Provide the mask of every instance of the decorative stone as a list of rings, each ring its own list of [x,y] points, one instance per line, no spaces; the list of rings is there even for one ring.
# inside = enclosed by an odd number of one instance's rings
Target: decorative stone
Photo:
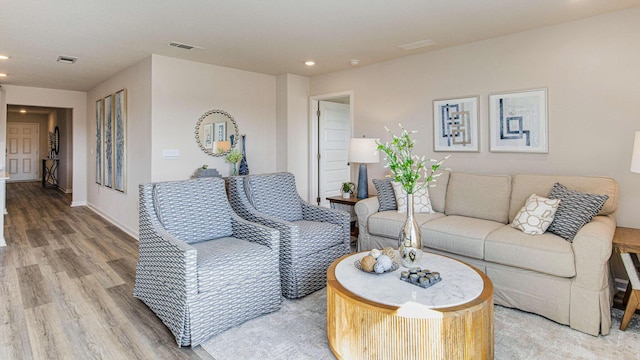
[[[374,265],[374,271],[379,274],[384,273],[386,270],[382,264],[378,262]]]
[[[369,254],[371,256],[375,259],[376,259],[381,255],[381,251],[378,249],[372,249]]]
[[[373,272],[374,270],[374,266],[376,265],[376,261],[374,257],[368,255],[364,257],[361,260],[360,264],[363,270],[367,272]]]
[[[397,260],[396,259],[396,252],[393,248],[389,247],[387,247],[381,250],[382,254],[387,256],[393,261]]]
[[[383,267],[384,271],[390,270],[394,262],[386,255],[380,255],[377,259],[377,263],[381,266]]]

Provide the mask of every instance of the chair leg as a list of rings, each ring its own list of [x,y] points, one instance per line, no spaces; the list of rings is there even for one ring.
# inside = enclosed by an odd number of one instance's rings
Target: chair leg
[[[620,330],[625,331],[635,311],[640,303],[640,290],[633,289],[631,292],[620,326]]]

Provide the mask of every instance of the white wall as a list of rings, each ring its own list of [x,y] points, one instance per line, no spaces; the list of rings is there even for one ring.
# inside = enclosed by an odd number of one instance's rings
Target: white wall
[[[371,137],[389,138],[382,126],[387,125],[396,132],[399,121],[408,129],[418,130],[417,153],[443,158],[444,153],[433,154],[432,103],[433,99],[480,95],[481,153],[454,153],[447,165],[457,171],[480,173],[527,173],[610,176],[620,181],[621,195],[617,217],[619,225],[640,228],[637,206],[640,201],[640,175],[629,171],[634,130],[640,130],[640,116],[636,106],[640,95],[640,41],[640,9],[633,9],[418,55],[312,78],[310,88],[312,95],[352,89],[355,97],[355,133],[365,133]],[[489,93],[548,87],[549,129],[549,154],[509,154],[488,152],[488,97]],[[385,170],[382,163],[369,165],[369,179],[383,177]]]
[[[196,170],[204,164],[219,171],[222,176],[230,176],[231,164],[225,162],[224,157],[212,157],[203,152],[198,146],[195,139],[195,127],[198,120],[205,112],[215,109],[221,109],[233,116],[238,126],[240,134],[246,134],[246,150],[249,169],[251,174],[273,172],[276,168],[276,77],[273,76],[162,56],[152,55],[152,93],[153,123],[151,132],[152,152],[151,158],[152,180],[157,181],[189,179]],[[163,148],[180,150],[181,157],[177,160],[164,160],[162,154]]]
[[[151,105],[151,57],[150,57],[120,72],[88,92],[86,105],[89,114],[86,118],[86,133],[82,135],[88,139],[88,161],[87,165],[88,199],[89,206],[130,234],[134,236],[138,235],[138,185],[151,181]],[[96,184],[95,154],[96,144],[96,101],[120,90],[127,88],[126,161],[126,192],[124,193]]]
[[[86,121],[87,117],[87,93],[83,92],[29,87],[10,85],[1,85],[5,90],[6,104],[17,105],[26,105],[47,107],[72,108],[72,127],[74,143],[73,150],[73,193],[71,206],[78,206],[87,204],[87,125]],[[0,119],[0,123],[6,121],[6,108],[0,108],[1,115]],[[2,154],[2,167],[4,167],[4,158],[5,146],[2,145],[1,156]],[[3,137],[2,144],[6,141]],[[6,124],[2,124],[3,130]]]
[[[284,74],[277,77],[278,97],[277,138],[278,160],[278,171],[287,171],[293,173],[296,179],[297,190],[303,199],[309,200],[309,178],[310,174],[309,133],[309,88],[310,78],[292,74]]]

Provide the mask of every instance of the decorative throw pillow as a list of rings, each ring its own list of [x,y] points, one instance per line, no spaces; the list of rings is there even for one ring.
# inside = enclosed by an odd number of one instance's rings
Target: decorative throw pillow
[[[571,242],[579,230],[593,218],[602,208],[609,196],[603,195],[591,194],[569,189],[559,183],[555,183],[548,198],[555,199],[560,199],[561,201],[553,221],[547,230],[556,234]]]
[[[434,212],[432,208],[428,191],[428,186],[425,186],[415,192],[413,198],[414,212],[419,213],[432,213]],[[407,194],[401,184],[397,182],[392,182],[395,198],[397,205],[398,213],[406,213],[407,209]],[[423,183],[418,183],[418,188]]]
[[[393,187],[391,179],[373,179],[372,181],[376,189],[379,203],[379,207],[378,211],[397,210],[397,205]]]
[[[529,235],[539,235],[544,233],[552,222],[555,214],[561,201],[560,199],[550,199],[533,194],[532,194],[527,200],[524,206],[519,211],[511,224],[511,226]]]

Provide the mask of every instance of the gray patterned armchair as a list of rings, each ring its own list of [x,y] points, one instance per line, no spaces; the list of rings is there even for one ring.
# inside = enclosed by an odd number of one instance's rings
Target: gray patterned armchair
[[[281,295],[279,268],[279,235],[277,230],[243,220],[230,209],[226,194],[224,181],[219,178],[203,178],[194,180],[153,183],[139,186],[139,254],[134,291],[134,296],[142,300],[163,322],[172,332],[179,346],[195,346],[212,336],[247,320],[280,309]]]
[[[280,231],[280,269],[282,293],[287,299],[300,298],[326,286],[326,272],[330,264],[336,259],[350,252],[350,236],[349,232],[350,220],[349,214],[343,211],[325,208],[308,204],[298,196],[293,173],[274,173],[276,174],[253,175],[229,178],[229,196],[231,205],[236,213],[247,220],[265,225]]]

